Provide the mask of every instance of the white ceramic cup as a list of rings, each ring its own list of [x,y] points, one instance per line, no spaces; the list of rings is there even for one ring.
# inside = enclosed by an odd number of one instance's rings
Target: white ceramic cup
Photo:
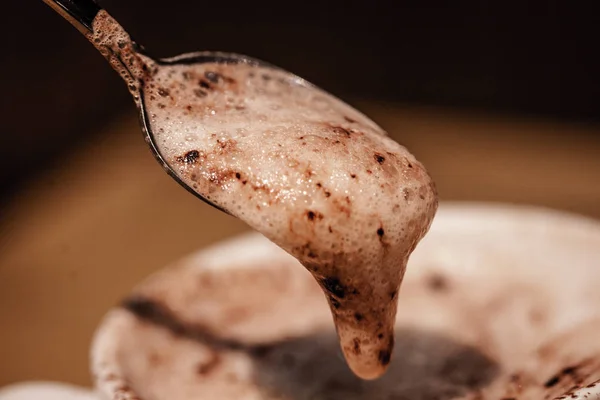
[[[245,235],[198,252],[157,273],[137,287],[123,305],[110,311],[98,330],[92,349],[92,368],[97,388],[108,400],[285,399],[455,399],[552,399],[557,398],[600,399],[600,223],[585,218],[536,208],[471,204],[442,204],[430,232],[412,255],[399,297],[395,351],[387,375],[370,383],[354,377],[345,365],[339,349],[327,303],[316,283],[297,261],[258,234]]]

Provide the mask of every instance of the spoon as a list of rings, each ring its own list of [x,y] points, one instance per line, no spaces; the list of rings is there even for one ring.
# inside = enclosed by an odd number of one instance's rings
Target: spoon
[[[229,211],[209,200],[181,179],[179,175],[166,160],[163,153],[157,143],[156,136],[153,132],[145,105],[145,98],[140,89],[144,84],[143,76],[133,70],[138,66],[126,63],[121,56],[115,54],[115,46],[133,57],[133,63],[139,62],[139,57],[143,57],[145,61],[144,69],[149,63],[158,68],[162,66],[187,65],[207,63],[239,64],[246,64],[276,68],[264,62],[242,55],[230,53],[216,53],[202,52],[190,53],[167,59],[154,59],[145,53],[144,49],[131,39],[121,26],[114,21],[94,0],[42,0],[79,30],[107,59],[111,65],[125,80],[137,106],[139,114],[141,127],[146,141],[155,157],[169,175],[177,182],[196,197],[221,211],[230,215]],[[110,43],[102,43],[103,47],[99,46],[98,40],[94,38],[94,22],[101,13],[110,21],[101,28],[107,30],[102,34],[114,34],[120,36],[123,41],[116,43],[115,38],[108,39]]]
[[[261,61],[237,54],[208,52],[190,53],[167,59],[154,59],[147,54],[108,13],[91,0],[44,0],[80,30],[103,55],[124,80],[137,106],[146,140],[158,161],[172,177],[189,191],[207,203],[243,221],[291,254],[311,273],[326,295],[344,355],[353,373],[365,379],[375,379],[383,374],[391,360],[398,293],[410,254],[428,229],[437,209],[437,195],[434,184],[424,167],[407,149],[394,141],[374,122],[347,104],[295,75]]]

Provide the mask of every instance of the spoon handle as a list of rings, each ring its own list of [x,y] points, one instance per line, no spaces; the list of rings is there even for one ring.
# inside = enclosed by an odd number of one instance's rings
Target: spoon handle
[[[82,33],[85,35],[92,32],[92,24],[101,7],[93,0],[42,0],[72,24]]]

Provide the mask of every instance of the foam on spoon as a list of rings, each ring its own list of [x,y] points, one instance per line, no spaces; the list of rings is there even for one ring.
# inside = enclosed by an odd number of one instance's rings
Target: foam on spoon
[[[237,63],[211,62],[197,64],[157,63],[135,52],[128,35],[107,13],[101,11],[94,22],[94,35],[90,38],[126,80],[139,105],[143,105],[160,153],[182,181],[206,199],[242,220],[293,255],[311,272],[327,296],[345,357],[353,372],[365,379],[377,378],[387,369],[394,343],[393,328],[396,314],[397,298],[409,255],[428,230],[437,208],[437,198],[434,184],[421,163],[373,122],[346,104],[303,80],[284,71],[242,58]]]

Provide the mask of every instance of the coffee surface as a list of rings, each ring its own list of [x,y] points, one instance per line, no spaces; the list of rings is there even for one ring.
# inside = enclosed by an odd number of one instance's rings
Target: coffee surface
[[[437,195],[433,182],[421,163],[368,118],[336,98],[289,73],[243,57],[230,58],[214,53],[197,53],[193,62],[187,57],[157,63],[134,52],[113,21],[106,15],[96,20],[95,31],[112,34],[116,48],[108,43],[109,53],[128,66],[127,71],[140,79],[131,84],[145,110],[146,119],[162,157],[182,181],[204,198],[247,223],[299,260],[312,274],[327,296],[345,357],[355,374],[367,379],[379,377],[390,363],[394,342],[393,330],[398,294],[409,256],[429,228],[437,207]]]

